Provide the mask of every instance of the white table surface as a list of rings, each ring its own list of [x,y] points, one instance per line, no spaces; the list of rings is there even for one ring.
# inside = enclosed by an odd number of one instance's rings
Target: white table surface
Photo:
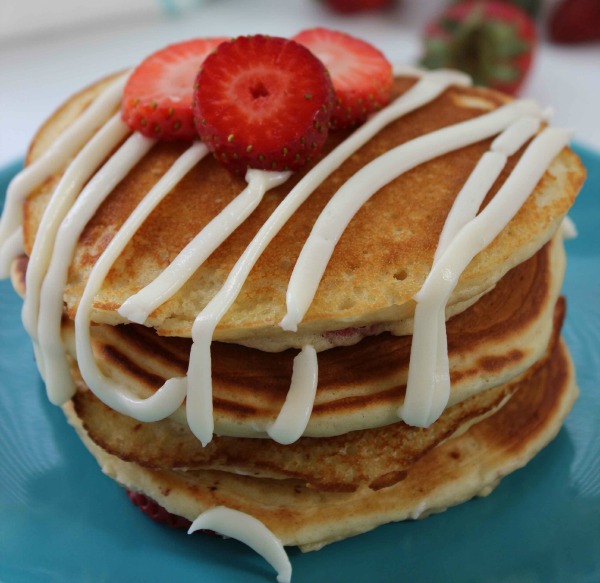
[[[420,53],[420,34],[426,21],[444,4],[443,0],[404,0],[391,12],[354,16],[339,16],[328,12],[315,0],[207,0],[180,16],[169,17],[148,13],[139,18],[104,19],[95,24],[73,25],[43,33],[15,34],[0,41],[0,167],[22,158],[36,129],[63,100],[78,89],[109,73],[135,64],[155,50],[169,43],[194,37],[259,33],[290,36],[304,28],[320,25],[343,30],[369,40],[381,49],[395,62],[414,64]],[[541,42],[534,69],[522,93],[556,109],[553,125],[574,128],[576,142],[600,151],[600,43],[579,47],[565,47]]]

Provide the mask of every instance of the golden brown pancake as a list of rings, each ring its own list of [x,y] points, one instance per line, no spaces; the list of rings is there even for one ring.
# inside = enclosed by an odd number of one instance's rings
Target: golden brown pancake
[[[545,353],[552,330],[552,318],[564,271],[564,250],[559,236],[529,260],[510,271],[491,292],[485,295],[471,308],[449,320],[447,331],[452,385],[451,404],[455,404],[488,388],[506,383],[532,366]],[[351,431],[397,423],[397,408],[403,402],[410,354],[411,337],[397,337],[386,333],[364,339],[354,346],[335,348],[319,355],[319,383],[315,404],[305,435],[315,437],[339,435]],[[233,344],[215,342],[212,348],[212,368],[216,434],[255,437],[257,429],[264,431],[275,420],[288,392],[295,352],[267,353]],[[95,355],[105,375],[127,386],[140,396],[146,397],[152,394],[169,378],[183,376],[187,372],[190,344],[187,339],[157,336],[152,330],[138,325],[120,326],[97,325],[92,327]],[[63,330],[71,356],[75,355],[72,325],[64,319]],[[182,408],[176,416],[176,421],[187,426]]]
[[[277,325],[285,313],[285,292],[295,261],[319,213],[346,180],[382,153],[423,134],[485,114],[509,100],[496,92],[475,88],[451,87],[437,99],[389,125],[331,174],[290,219],[256,264],[236,301],[217,328],[211,350],[215,438],[203,449],[187,425],[184,405],[169,418],[145,425],[109,409],[92,394],[79,374],[72,322],[92,267],[135,207],[189,144],[158,142],[108,197],[84,229],[69,270],[62,331],[78,393],[63,409],[105,472],[130,489],[143,492],[171,512],[193,520],[204,510],[221,505],[248,513],[263,522],[283,543],[311,550],[388,522],[424,516],[491,490],[502,476],[523,465],[556,434],[577,393],[570,357],[559,336],[565,305],[559,295],[565,267],[561,222],[583,182],[584,169],[568,147],[557,156],[519,212],[494,241],[472,261],[460,279],[446,310],[451,387],[449,407],[431,427],[422,430],[397,421],[405,397],[416,295],[429,272],[443,223],[460,189],[493,140],[485,140],[420,165],[380,189],[359,211],[337,245],[315,298],[297,334],[285,332]],[[152,281],[215,215],[247,185],[208,156],[188,173],[144,223],[115,264],[93,304],[91,337],[97,364],[106,377],[142,399],[153,395],[169,378],[185,376],[189,362],[191,322],[220,288],[231,268],[261,226],[304,173],[268,193],[250,218],[221,245],[174,297],[156,310],[144,325],[126,324],[117,311],[126,299]],[[366,337],[356,344],[328,349],[319,354],[319,382],[314,407],[303,438],[288,446],[264,439],[287,398],[296,348],[321,337],[333,344],[345,330],[363,327]],[[105,80],[72,97],[39,131],[27,160],[34,161],[107,85]],[[27,198],[24,207],[24,247],[30,253],[40,221],[61,170]],[[515,166],[524,149],[508,159],[508,163],[483,204],[488,204]],[[14,286],[24,292],[26,259],[19,259],[13,267]],[[404,94],[416,81],[407,76],[396,80],[395,95]],[[322,157],[349,135],[332,133]]]
[[[482,391],[446,409],[440,418],[429,428],[411,427],[402,422],[374,429],[359,430],[328,438],[303,437],[291,445],[281,445],[270,439],[223,437],[217,436],[204,448],[186,425],[170,419],[149,423],[142,423],[114,411],[99,401],[79,379],[78,392],[73,399],[74,409],[90,439],[108,453],[148,468],[163,470],[172,469],[213,469],[266,478],[296,478],[319,490],[343,492],[354,491],[365,485],[374,490],[388,487],[404,479],[411,466],[435,447],[447,439],[464,432],[471,426],[496,413],[545,362],[558,341],[566,304],[562,298],[555,306],[552,334],[544,357],[511,382]]]
[[[298,545],[305,551],[318,549],[329,543],[370,530],[383,523],[427,516],[479,495],[488,495],[503,476],[523,466],[555,436],[578,394],[574,378],[574,372],[566,346],[558,341],[544,366],[522,383],[518,391],[499,412],[472,427],[465,433],[435,448],[410,467],[404,480],[390,487],[376,491],[366,488],[350,493],[324,492],[307,487],[297,480],[275,480],[207,470],[191,471],[153,470],[112,456],[93,443],[86,433],[71,404],[65,405],[65,412],[86,445],[97,459],[104,472],[128,488],[145,493],[173,513],[193,520],[206,509],[220,505],[240,510],[258,518],[286,545]]]
[[[355,216],[339,243],[299,333],[318,332],[375,323],[407,320],[413,315],[414,303],[411,299],[420,288],[430,268],[442,225],[453,201],[480,156],[489,149],[489,139],[424,163],[381,189]],[[480,115],[504,102],[504,96],[483,89],[452,87],[431,103],[389,125],[330,176],[301,207],[267,249],[251,273],[239,297],[216,330],[215,339],[232,341],[257,336],[272,338],[284,333],[277,325],[284,313],[286,287],[298,253],[320,211],[345,180],[376,156],[421,134]],[[244,181],[231,175],[210,157],[200,162],[154,211],[116,263],[94,303],[93,321],[114,324],[124,321],[116,312],[125,299],[146,285],[166,267],[189,240],[245,186]],[[578,192],[584,173],[578,158],[567,148],[556,158],[523,208],[492,244],[475,258],[461,278],[449,305],[469,300],[490,289],[510,268],[530,257],[550,239]],[[73,317],[90,270],[126,217],[183,150],[187,144],[160,142],[116,188],[89,223],[80,240],[65,293],[68,313]],[[303,174],[299,173],[286,184],[269,192],[255,212],[204,264],[174,298],[156,310],[147,323],[164,335],[189,336],[192,321],[221,285],[233,265],[260,226]],[[74,97],[39,131],[27,161],[40,155],[59,129],[69,124],[104,84],[95,85]],[[30,196],[24,208],[26,249],[30,251],[39,221],[58,174]],[[512,156],[491,194],[495,193],[514,166],[520,154]],[[401,94],[414,84],[415,78],[397,79],[395,94]],[[343,133],[332,133],[323,155],[347,136]]]
[[[544,354],[551,335],[553,315],[564,271],[564,250],[561,236],[557,237],[527,261],[514,268],[493,289],[470,308],[449,320],[447,330],[452,385],[451,404],[456,404],[488,388],[501,385],[522,374]],[[353,346],[337,348],[321,353],[319,359],[319,385],[314,408],[305,435],[324,437],[397,423],[397,407],[403,402],[410,353],[411,337],[398,337],[385,333],[365,339]],[[256,437],[256,428],[266,428],[276,418],[288,391],[295,351],[267,353],[233,344],[215,342],[212,349],[212,366],[216,431],[221,435]],[[144,398],[151,395],[169,378],[185,375],[188,365],[190,340],[158,336],[150,329],[137,325],[119,326],[98,325],[91,327],[96,357],[105,375],[125,385]],[[64,318],[63,334],[73,359],[75,355],[72,322]],[[23,259],[13,270],[13,283],[18,290],[27,264]],[[183,408],[175,415],[175,421],[187,429]]]

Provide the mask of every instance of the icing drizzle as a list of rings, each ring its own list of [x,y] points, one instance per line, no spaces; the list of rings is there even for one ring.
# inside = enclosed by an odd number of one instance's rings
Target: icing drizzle
[[[448,402],[450,387],[444,313],[446,304],[462,272],[477,253],[487,246],[516,214],[553,159],[567,143],[570,135],[566,130],[546,129],[538,134],[542,120],[549,114],[531,101],[521,99],[480,116],[413,139],[376,158],[347,181],[331,199],[316,222],[293,271],[286,295],[287,312],[280,325],[284,330],[296,330],[310,306],[336,244],[353,216],[374,193],[404,172],[438,156],[499,134],[479,161],[455,200],[442,231],[431,270],[418,294],[406,399],[397,414],[410,425],[428,426],[438,418]],[[78,153],[67,167],[43,215],[30,258],[23,321],[32,338],[38,364],[52,403],[63,404],[75,391],[61,337],[63,293],[76,245],[83,229],[109,194],[151,148],[155,141],[130,132],[117,115],[110,117],[119,103],[126,76],[122,76],[102,93],[41,157],[16,176],[9,186],[6,207],[0,223],[0,274],[7,276],[11,260],[22,252],[22,204],[25,197]],[[422,72],[411,69],[407,73],[419,77],[414,86],[364,124],[304,176],[269,217],[234,266],[222,288],[198,315],[192,328],[192,346],[187,377],[169,379],[153,396],[143,399],[102,375],[94,358],[90,334],[92,304],[112,266],[147,217],[185,175],[208,153],[202,143],[194,143],[151,189],[110,242],[90,273],[75,318],[77,360],[84,380],[98,398],[117,411],[145,422],[163,419],[180,407],[185,397],[188,425],[205,446],[212,438],[214,430],[210,349],[215,329],[240,292],[245,280],[264,250],[298,208],[331,173],[389,123],[437,98],[451,85],[471,84],[464,74],[447,71]],[[132,321],[144,323],[150,314],[177,292],[206,259],[258,206],[266,191],[285,182],[291,174],[251,170],[246,174],[247,187],[180,252],[168,268],[156,279],[124,303],[118,312]],[[315,347],[306,344],[295,358],[290,390],[277,419],[263,431],[282,444],[294,443],[304,432],[312,411],[318,382],[318,362]],[[280,541],[253,516],[218,506],[198,516],[188,532],[207,527],[245,542],[274,565],[280,582],[291,580],[291,566]],[[506,164],[508,158],[534,136],[514,170],[487,207],[477,215],[482,202]],[[122,143],[118,150],[103,164],[107,156]]]
[[[274,568],[277,572],[277,582],[282,583],[289,583],[291,579],[292,568],[288,557],[279,539],[261,522],[248,514],[222,506],[218,506],[204,512],[194,520],[188,531],[188,535],[200,529],[209,529],[242,542],[266,559]]]

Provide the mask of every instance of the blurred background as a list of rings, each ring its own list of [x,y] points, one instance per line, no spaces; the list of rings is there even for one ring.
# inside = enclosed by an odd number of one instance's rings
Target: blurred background
[[[104,0],[97,2],[80,0],[0,0],[0,167],[23,157],[33,134],[43,121],[67,96],[104,75],[136,64],[152,52],[170,43],[194,37],[264,33],[289,37],[305,28],[321,26],[339,29],[367,40],[382,50],[394,64],[418,64],[424,57],[425,38],[435,37],[435,27],[427,29],[428,22],[448,23],[442,13],[454,4],[478,4],[478,0],[463,0],[459,3],[448,0]],[[514,0],[528,15],[538,37],[530,41],[534,57],[530,68],[523,72],[523,82],[518,91],[519,95],[532,97],[556,109],[554,124],[574,129],[577,142],[600,152],[600,0]],[[428,62],[439,61],[439,55]]]

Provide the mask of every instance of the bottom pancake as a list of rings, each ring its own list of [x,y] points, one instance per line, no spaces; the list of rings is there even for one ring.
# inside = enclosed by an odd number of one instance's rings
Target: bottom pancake
[[[523,382],[514,396],[495,414],[432,450],[410,467],[404,480],[388,488],[376,491],[364,487],[352,493],[323,492],[306,486],[298,480],[277,480],[239,475],[221,471],[204,470],[190,471],[155,470],[122,460],[104,451],[90,440],[70,402],[64,407],[65,413],[106,474],[129,489],[142,492],[172,513],[192,520],[209,508],[223,506],[242,511],[259,519],[286,545],[299,546],[303,551],[316,550],[329,543],[365,532],[385,523],[426,516],[480,495],[488,495],[503,476],[523,466],[556,435],[578,394],[573,367],[566,345],[560,340],[555,345],[545,364]]]

